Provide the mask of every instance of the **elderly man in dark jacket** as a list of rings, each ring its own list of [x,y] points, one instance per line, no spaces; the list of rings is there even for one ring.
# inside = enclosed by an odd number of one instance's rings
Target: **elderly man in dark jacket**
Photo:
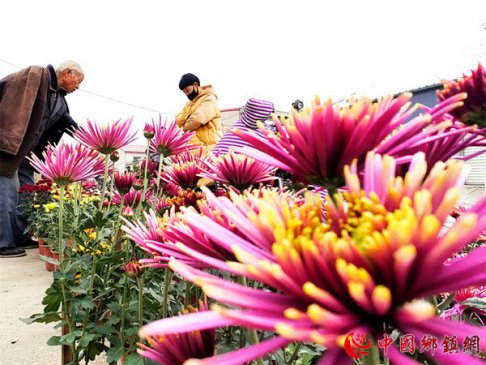
[[[31,246],[33,242],[29,236],[25,234],[26,222],[18,210],[19,199],[18,188],[24,184],[34,184],[34,171],[25,158],[32,152],[40,156],[49,143],[56,144],[65,132],[70,132],[78,127],[70,115],[65,95],[77,90],[84,77],[84,73],[80,66],[74,61],[66,61],[54,69],[50,64],[45,68],[38,66],[32,66],[3,78],[0,82],[0,257],[17,257],[26,255],[23,247]]]

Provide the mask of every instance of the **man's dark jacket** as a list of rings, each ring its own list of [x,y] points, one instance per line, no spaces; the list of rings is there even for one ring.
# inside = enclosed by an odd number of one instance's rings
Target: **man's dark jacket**
[[[33,66],[10,75],[0,81],[0,175],[7,176],[12,176],[25,158],[33,150],[38,156],[44,151],[48,143],[58,143],[64,132],[69,132],[78,127],[69,114],[69,110],[64,95],[58,86],[57,79],[54,69],[50,65],[45,68],[38,66]]]

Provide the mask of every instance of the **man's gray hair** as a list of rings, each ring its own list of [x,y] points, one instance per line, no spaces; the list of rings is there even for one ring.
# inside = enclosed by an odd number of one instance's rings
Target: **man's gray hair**
[[[80,74],[84,75],[84,72],[80,65],[77,62],[70,60],[63,62],[56,67],[56,72],[62,72],[68,70],[70,70]]]

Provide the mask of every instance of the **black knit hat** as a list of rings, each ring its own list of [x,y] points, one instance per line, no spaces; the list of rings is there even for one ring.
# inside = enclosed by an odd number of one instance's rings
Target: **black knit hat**
[[[179,89],[182,90],[188,86],[194,84],[192,83],[197,82],[199,86],[200,85],[200,81],[198,77],[191,73],[187,73],[182,76],[180,81],[179,84]]]

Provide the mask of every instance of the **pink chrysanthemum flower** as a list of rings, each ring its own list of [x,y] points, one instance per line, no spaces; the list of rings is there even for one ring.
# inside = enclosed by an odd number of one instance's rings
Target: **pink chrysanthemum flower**
[[[203,160],[203,171],[199,176],[204,177],[232,186],[241,191],[257,184],[273,181],[275,177],[271,175],[275,172],[275,168],[245,155],[233,153],[229,153],[222,156],[217,156],[210,159]]]
[[[136,190],[132,187],[123,197],[123,205],[129,207],[136,207],[140,203],[142,194],[142,190]],[[117,190],[113,195],[111,202],[115,204],[121,204],[122,200],[121,194]],[[145,200],[148,204],[152,204],[154,198],[154,194],[151,190],[147,190],[145,194]]]
[[[163,122],[160,115],[158,123],[152,122],[155,132],[154,138],[150,141],[150,148],[151,152],[161,155],[165,158],[166,157],[177,155],[186,150],[195,148],[195,146],[190,143],[191,138],[196,134],[193,132],[184,133],[182,129],[177,126],[176,120]]]
[[[127,172],[121,173],[117,171],[116,171],[114,175],[114,185],[117,190],[120,194],[125,194],[129,192],[132,187],[134,182],[136,178],[135,174],[131,172]]]
[[[235,261],[235,255],[231,241],[235,240],[248,251],[263,257],[270,257],[271,248],[273,243],[273,222],[278,221],[286,227],[287,211],[302,204],[300,199],[296,199],[285,193],[281,193],[271,189],[262,189],[242,194],[230,193],[230,197],[216,197],[206,188],[202,188],[206,195],[206,200],[200,201],[198,205],[201,215],[191,208],[181,208],[183,214],[179,215],[177,220],[168,226],[163,235],[166,240],[172,242],[183,252],[197,259],[201,255],[223,261]],[[263,219],[264,215],[271,211],[278,212],[272,220]],[[210,233],[200,228],[201,223],[211,228]],[[224,263],[220,268],[224,270],[228,269]],[[227,235],[220,236],[223,232],[230,235],[230,240]],[[315,204],[320,207],[320,201],[316,200]]]
[[[422,105],[421,108],[430,115],[433,123],[417,133],[413,138],[408,140],[408,147],[404,147],[396,144],[396,139],[391,138],[380,145],[375,151],[382,155],[386,154],[394,156],[404,169],[412,156],[417,152],[421,152],[425,153],[427,165],[430,168],[438,162],[445,162],[452,158],[464,160],[468,160],[473,158],[486,151],[486,149],[467,156],[459,156],[459,153],[468,147],[481,146],[486,147],[486,137],[479,132],[475,126],[467,126],[455,120],[448,114],[444,114],[444,102],[432,108]],[[446,110],[452,111],[463,105],[462,98],[465,94],[458,94],[446,100],[452,104],[448,105]],[[407,124],[402,128],[408,128]]]
[[[147,166],[147,172],[148,176],[152,176],[156,174],[157,172],[158,164],[150,159],[148,160],[147,160],[144,159],[140,164],[140,171],[144,173],[146,164]],[[147,163],[146,161],[147,161],[149,162]]]
[[[231,199],[224,197],[217,198],[204,188],[207,200],[199,200],[197,205],[199,210],[204,214],[204,224],[214,228],[214,234],[201,234],[199,227],[199,219],[193,220],[192,216],[199,214],[192,208],[181,208],[185,213],[172,216],[170,220],[157,219],[154,213],[145,216],[145,224],[138,222],[136,227],[127,223],[125,230],[131,239],[143,249],[153,254],[154,258],[143,262],[153,263],[157,266],[166,266],[171,255],[196,267],[211,267],[206,263],[198,260],[196,256],[200,254],[220,260],[235,260],[232,244],[226,244],[219,235],[218,227],[222,226],[231,231],[233,238],[244,237],[248,242],[248,251],[256,250],[265,255],[265,251],[270,252],[272,243],[272,226],[270,222],[260,221],[259,231],[256,235],[252,224],[259,219],[250,220],[245,216],[251,213],[256,213],[262,210],[276,209],[280,206],[284,207],[295,202],[290,195],[266,189],[257,190],[240,194],[230,193]],[[173,208],[177,208],[178,198],[172,198]],[[222,209],[232,215],[230,220],[227,215],[221,214]],[[240,209],[235,211],[233,202],[238,202]],[[260,197],[266,197],[266,202],[261,201]],[[302,203],[299,199],[294,204],[298,205]],[[239,226],[235,225],[234,220],[238,220]],[[262,239],[263,231],[267,239]]]
[[[477,70],[472,70],[471,75],[465,75],[456,81],[443,81],[443,90],[436,91],[439,99],[440,100],[444,100],[454,95],[466,93],[467,95],[464,105],[450,112],[454,116],[466,124],[471,125],[477,124],[481,128],[486,128],[486,71],[482,65],[478,64]]]
[[[102,125],[97,124],[88,120],[86,127],[81,127],[75,132],[74,137],[85,145],[106,155],[114,152],[114,151],[123,147],[135,140],[135,132],[131,132],[132,118],[123,121],[119,120],[113,123],[109,123]]]
[[[149,214],[144,212],[144,222],[140,221],[131,222],[121,217],[125,224],[121,229],[126,233],[128,238],[135,242],[141,249],[153,255],[153,258],[140,260],[141,263],[147,266],[166,268],[171,257],[175,257],[182,261],[195,266],[201,266],[196,260],[184,254],[172,243],[165,240],[163,232],[176,218],[173,213],[166,215],[162,218],[158,218],[154,212],[150,210]]]
[[[178,155],[171,156],[162,174],[162,179],[166,184],[165,191],[172,195],[177,195],[181,190],[192,189],[196,188],[198,180],[200,179],[198,175],[202,172],[203,163],[202,161],[208,157],[208,153],[201,148],[197,148],[197,149],[190,151],[186,149]]]
[[[204,216],[191,215],[192,224],[197,224],[200,234],[218,238],[219,246],[230,245],[236,258],[234,262],[223,261],[186,249],[182,244],[176,245],[180,250],[208,264],[263,283],[273,290],[262,290],[240,285],[197,269],[173,259],[168,265],[175,271],[202,288],[206,295],[222,303],[226,307],[214,306],[211,311],[180,317],[177,322],[165,320],[152,323],[150,328],[160,334],[175,334],[232,324],[277,333],[273,340],[238,351],[246,356],[233,364],[240,364],[260,356],[262,347],[269,352],[290,342],[312,342],[325,346],[327,350],[320,364],[344,364],[352,362],[342,347],[345,339],[353,331],[368,333],[376,342],[391,328],[414,336],[419,340],[426,334],[440,338],[447,334],[462,342],[468,336],[476,335],[481,338],[486,335],[486,329],[458,322],[452,323],[436,315],[436,307],[423,298],[476,285],[486,285],[486,272],[482,269],[486,263],[486,247],[480,247],[461,260],[447,262],[448,258],[470,242],[486,228],[486,196],[481,199],[449,228],[444,227],[444,223],[459,197],[458,186],[463,179],[462,162],[455,161],[434,167],[425,181],[416,181],[421,172],[428,169],[419,157],[412,165],[411,177],[395,177],[391,163],[380,161],[380,156],[373,156],[363,174],[368,177],[362,188],[358,177],[348,177],[350,193],[336,194],[336,201],[344,201],[339,212],[344,219],[335,222],[332,211],[324,221],[316,196],[307,198],[306,203],[279,210],[260,210],[258,215],[248,214],[247,218],[257,222],[266,222],[274,229],[262,231],[257,223],[246,227],[246,222],[232,217],[241,207],[235,203],[232,210],[226,209],[220,213],[232,220],[238,230],[246,229],[261,242],[271,242],[271,251],[254,249],[255,245],[222,225],[211,225]],[[415,363],[393,346],[387,350],[391,363]],[[455,363],[482,364],[480,360],[465,353],[458,353],[453,355]],[[224,364],[230,353],[201,360],[199,364]],[[450,355],[436,351],[434,361],[449,364]],[[480,344],[481,351],[486,350],[486,344]],[[334,206],[329,199],[326,204]]]
[[[169,199],[166,198],[168,197],[162,196],[156,200],[155,210],[158,214],[162,214],[169,210],[171,208],[172,204]]]
[[[213,329],[206,329],[182,334],[168,335],[158,335],[157,331],[153,331],[146,327],[141,333],[142,337],[148,341],[148,345],[140,344],[139,354],[161,365],[177,365],[190,364],[192,359],[199,359],[209,357],[213,355],[215,351],[216,337],[216,331]],[[183,310],[183,313],[196,313],[207,310],[207,304],[202,302],[198,310],[191,307],[187,310]]]
[[[463,214],[467,213],[468,209],[466,207],[462,206],[455,206],[451,212],[451,217],[456,219],[463,215]],[[479,241],[486,242],[486,230],[485,230],[477,237],[477,241]]]
[[[481,304],[486,298],[486,287],[471,287],[467,288],[461,289],[454,293],[454,297],[452,301],[452,307],[444,311],[441,316],[447,318],[462,321],[468,320],[464,317],[465,313],[468,313],[470,317],[475,317],[482,326],[485,326],[484,320],[486,317],[486,310],[474,306],[474,303]]]
[[[175,183],[169,182],[170,183],[166,183],[164,187],[164,192],[169,196],[174,197],[172,196],[176,196],[183,190],[177,185]]]
[[[179,153],[180,154],[170,156],[168,163],[171,164],[180,164],[190,162],[198,162],[203,159],[207,158],[209,156],[209,152],[203,148],[199,146],[195,146],[193,150],[186,149]]]
[[[122,210],[121,215],[126,218],[131,217],[133,217],[134,213],[133,209],[130,207],[124,207]]]
[[[251,132],[234,130],[242,139],[251,144],[253,148],[237,149],[258,160],[290,172],[303,182],[323,186],[333,191],[344,183],[342,172],[345,165],[349,165],[355,159],[362,163],[368,151],[372,151],[386,141],[389,148],[393,147],[397,151],[410,146],[427,125],[433,122],[432,118],[441,118],[441,115],[460,104],[460,97],[444,101],[434,116],[422,115],[411,120],[402,128],[403,123],[408,120],[415,109],[408,109],[411,93],[405,93],[396,98],[388,97],[376,102],[366,99],[358,100],[354,104],[344,107],[334,105],[330,99],[323,106],[317,98],[310,110],[298,113],[294,111],[288,119],[274,119],[278,134],[266,129],[262,129],[263,137]],[[380,153],[390,153],[383,149]]]
[[[61,143],[56,146],[49,145],[47,149],[43,154],[43,160],[33,154],[28,158],[35,170],[48,179],[60,185],[67,185],[73,182],[87,179],[103,173],[104,163],[103,157],[96,152],[79,144],[71,145]]]
[[[450,200],[457,200],[460,194],[460,188],[465,182],[468,170],[463,164],[453,160],[448,163],[439,162],[433,166],[428,174],[425,154],[419,153],[412,155],[406,177],[396,176],[397,163],[395,159],[389,156],[381,156],[370,152],[365,159],[365,172],[360,180],[356,161],[345,167],[344,173],[348,195],[359,196],[363,195],[382,205],[389,211],[393,211],[399,208],[404,198],[412,199],[420,191],[430,191],[434,196],[431,213],[439,215],[442,222],[451,212],[442,210],[442,204],[446,205],[450,204]],[[443,173],[447,169],[447,174]]]
[[[177,164],[173,164],[166,167],[162,175],[162,179],[168,184],[174,185],[183,190],[196,188],[199,175],[202,171],[200,162],[186,162],[188,163]]]

